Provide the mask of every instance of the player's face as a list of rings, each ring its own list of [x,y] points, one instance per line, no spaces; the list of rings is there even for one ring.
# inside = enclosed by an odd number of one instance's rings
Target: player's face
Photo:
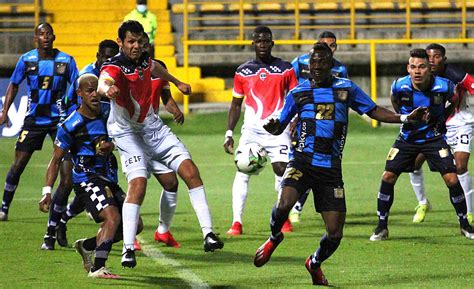
[[[34,39],[37,44],[38,48],[43,49],[52,49],[54,40],[55,40],[55,37],[51,29],[48,25],[42,25],[37,28],[37,29],[35,33]]]
[[[254,37],[253,42],[254,47],[257,57],[262,58],[267,58],[271,55],[271,51],[274,44],[273,40],[272,39],[272,35],[268,33],[259,33]]]
[[[336,39],[332,38],[320,38],[319,41],[322,42],[326,43],[330,48],[333,54],[334,54],[337,49],[337,46]]]
[[[151,55],[151,44],[147,41],[146,40],[143,46],[143,51],[144,51]]]
[[[429,57],[429,61],[431,65],[431,71],[434,73],[441,72],[444,68],[444,63],[446,59],[446,57],[442,55],[441,51],[437,49],[431,49],[426,51]]]
[[[97,92],[98,80],[96,79],[91,78],[81,83],[76,92],[82,99],[82,104],[80,105],[84,105],[87,109],[96,114],[100,114],[100,97]]]
[[[143,51],[144,39],[142,32],[138,34],[127,31],[125,35],[125,38],[122,42],[119,38],[118,40],[119,44],[121,47],[124,54],[133,61],[138,61]]]
[[[332,59],[331,55],[326,51],[316,51],[311,54],[310,61],[310,73],[312,77],[316,83],[322,83],[328,79],[331,75],[331,70],[333,57]]]
[[[413,84],[420,86],[426,85],[430,80],[431,74],[431,70],[430,65],[427,59],[422,58],[410,57],[409,62],[407,66],[408,73],[409,73]]]
[[[104,51],[99,50],[96,56],[97,60],[97,64],[99,68],[100,68],[105,61],[110,58],[114,56],[118,53],[118,51],[112,48],[106,48],[102,50]]]

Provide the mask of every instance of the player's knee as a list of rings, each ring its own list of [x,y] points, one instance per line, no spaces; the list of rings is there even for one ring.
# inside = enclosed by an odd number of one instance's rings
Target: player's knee
[[[284,174],[286,167],[287,164],[283,162],[275,162],[277,163],[273,163],[272,166],[273,170],[276,175],[281,177]]]
[[[382,176],[382,181],[392,184],[394,184],[396,181],[398,177],[395,173],[387,171],[384,171],[383,175]]]
[[[466,173],[468,171],[467,164],[460,163],[456,163],[456,171],[457,175],[462,175]]]
[[[180,176],[185,182],[188,187],[188,188],[192,188],[197,187],[202,185],[202,182],[199,171],[195,164],[190,160],[185,160],[180,166],[178,170],[178,173]]]

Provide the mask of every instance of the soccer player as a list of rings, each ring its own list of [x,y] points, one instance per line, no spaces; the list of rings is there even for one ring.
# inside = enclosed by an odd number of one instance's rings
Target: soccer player
[[[106,127],[110,109],[110,103],[100,102],[100,97],[97,92],[98,78],[94,74],[86,73],[79,77],[76,92],[81,98],[82,102],[79,108],[68,117],[60,126],[55,142],[55,148],[47,170],[45,185],[42,198],[39,205],[41,211],[47,212],[51,203],[50,191],[56,179],[61,161],[68,151],[71,152],[74,165],[73,176],[74,187],[76,194],[85,205],[87,210],[97,223],[102,223],[96,237],[78,240],[74,245],[83,258],[83,266],[88,272],[89,277],[98,278],[115,279],[120,277],[113,274],[106,268],[105,264],[113,244],[121,239],[120,225],[121,221],[120,211],[125,195],[117,183],[116,176],[116,168],[113,168],[111,157],[114,145],[108,135]],[[90,259],[95,249],[95,258],[93,264]]]
[[[446,134],[447,142],[450,146],[454,154],[457,176],[465,194],[467,209],[467,218],[470,224],[473,220],[472,205],[472,182],[471,177],[468,171],[468,163],[470,155],[470,147],[472,135],[472,126],[474,119],[469,109],[467,93],[474,94],[474,78],[459,67],[451,64],[446,63],[447,58],[445,47],[434,43],[429,45],[425,48],[427,52],[431,66],[431,71],[433,75],[444,77],[452,81],[455,85],[455,92],[457,100],[452,111],[446,121],[447,132]],[[430,204],[426,197],[425,193],[423,172],[421,167],[425,159],[423,155],[419,155],[415,164],[415,171],[410,173],[410,180],[419,203],[416,209],[416,213],[413,218],[413,222],[419,223],[424,221],[426,213],[430,209]]]
[[[126,175],[128,183],[127,197],[124,204],[122,212],[124,237],[124,246],[122,258],[122,266],[133,268],[136,264],[135,254],[133,244],[135,237],[140,208],[145,196],[147,181],[150,171],[150,161],[158,161],[174,171],[182,178],[188,187],[192,205],[198,218],[204,237],[204,251],[212,251],[223,248],[223,242],[213,233],[211,216],[203,184],[198,170],[185,146],[170,130],[154,112],[151,100],[151,77],[158,77],[174,83],[182,92],[187,94],[191,93],[191,87],[187,84],[181,82],[169,74],[159,63],[152,61],[148,54],[143,51],[144,33],[142,25],[135,21],[126,21],[121,24],[118,31],[118,42],[121,48],[121,53],[108,61],[102,67],[99,82],[99,92],[111,99],[112,112],[108,122],[108,132],[112,136],[121,156],[122,169]]]
[[[342,179],[341,158],[347,132],[349,108],[382,122],[399,123],[405,121],[421,120],[425,113],[424,109],[419,109],[409,115],[400,115],[378,106],[354,83],[350,80],[333,76],[331,70],[333,60],[331,48],[326,43],[318,42],[314,46],[310,53],[310,67],[311,79],[300,84],[286,96],[284,108],[277,119],[271,119],[263,127],[269,132],[276,135],[282,133],[295,115],[299,115],[296,129],[298,144],[291,148],[292,152],[290,161],[285,172],[281,190],[277,203],[272,211],[270,224],[271,230],[271,237],[257,250],[254,261],[254,266],[261,267],[269,260],[273,252],[284,238],[281,228],[298,197],[309,189],[313,191],[316,211],[320,213],[325,224],[326,232],[320,242],[320,247],[306,260],[305,265],[312,278],[313,285],[329,285],[320,267],[322,262],[331,256],[338,247],[342,238],[346,212],[344,183]]]
[[[274,44],[271,30],[265,26],[259,26],[254,29],[252,36],[256,56],[254,60],[248,61],[237,68],[234,78],[233,98],[229,109],[227,129],[223,146],[226,153],[232,154],[234,147],[233,131],[240,117],[242,105],[245,96],[245,110],[244,123],[241,130],[242,134],[239,141],[239,145],[255,142],[264,147],[270,158],[275,176],[275,191],[279,190],[282,177],[288,161],[288,152],[291,142],[289,129],[279,136],[274,136],[263,130],[262,125],[265,119],[280,112],[283,106],[284,97],[288,91],[297,85],[297,80],[291,64],[273,56],[271,52]],[[233,182],[232,195],[233,220],[231,228],[227,231],[227,235],[242,235],[242,216],[248,192],[248,186],[250,175],[237,171]],[[287,221],[283,231],[292,231],[291,223]]]
[[[55,37],[52,26],[48,23],[42,23],[35,27],[34,41],[38,47],[22,55],[17,63],[6,92],[5,102],[0,119],[0,125],[8,124],[7,113],[17,93],[20,84],[26,77],[29,89],[29,96],[28,108],[21,131],[16,144],[14,161],[6,177],[2,205],[0,211],[0,221],[7,221],[9,209],[21,176],[35,150],[41,150],[45,138],[48,133],[53,140],[55,136],[59,120],[61,97],[66,93],[67,83],[72,84],[77,76],[77,68],[73,57],[53,48]],[[70,190],[70,175],[67,175],[68,169],[61,169],[61,180],[57,190]],[[55,238],[48,235],[44,238]]]
[[[57,190],[53,197],[52,204],[52,208],[49,212],[49,216],[46,237],[41,248],[46,250],[50,250],[54,249],[55,239],[61,247],[68,247],[67,234],[67,221],[84,210],[84,205],[77,196],[67,207],[67,203],[72,187],[71,185],[70,189]],[[103,40],[99,45],[96,55],[96,61],[86,66],[79,72],[79,76],[83,75],[87,73],[92,73],[98,77],[100,73],[100,68],[105,60],[115,55],[119,52],[119,46],[114,40]],[[78,108],[80,104],[80,99],[76,93],[77,87],[76,81],[68,87],[68,91],[63,98],[61,117],[63,120]],[[72,166],[70,155],[66,153],[66,156],[62,163],[61,168],[69,170],[68,174],[71,174]],[[111,155],[113,163],[117,163],[114,155]]]
[[[311,78],[309,68],[309,55],[310,54],[306,53],[297,57],[292,61],[292,65],[295,71],[299,84],[303,82],[307,79]],[[300,216],[304,205],[306,201],[309,194],[309,190],[307,193],[301,195],[294,207],[290,213],[289,218],[292,223],[300,222]],[[337,39],[334,33],[330,31],[323,31],[318,38],[318,42],[324,42],[330,47],[333,54],[337,51]],[[333,75],[339,77],[344,78],[348,78],[348,74],[346,66],[336,59],[334,57],[333,64],[331,70]]]
[[[393,203],[394,195],[394,186],[401,172],[409,172],[413,171],[416,157],[420,154],[424,155],[431,170],[439,172],[448,188],[451,202],[458,217],[461,234],[469,239],[474,239],[474,231],[466,217],[467,211],[463,189],[456,174],[456,167],[454,163],[454,158],[445,139],[446,127],[446,103],[453,103],[454,89],[453,83],[448,79],[431,75],[431,66],[427,52],[423,49],[411,49],[407,68],[409,75],[395,80],[392,85],[391,98],[396,110],[404,114],[409,113],[419,106],[428,106],[430,118],[428,124],[402,124],[400,133],[388,154],[378,197],[377,206],[378,224],[369,240],[374,241],[385,240],[389,236],[388,225],[389,212]]]

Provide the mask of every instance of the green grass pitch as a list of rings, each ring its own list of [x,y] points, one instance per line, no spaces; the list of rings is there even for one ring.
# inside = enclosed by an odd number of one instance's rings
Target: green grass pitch
[[[259,176],[251,178],[249,194],[244,214],[244,236],[229,238],[224,234],[232,222],[231,199],[231,188],[235,171],[232,156],[225,154],[222,147],[227,120],[226,113],[189,115],[183,127],[170,124],[173,130],[187,146],[200,170],[206,189],[215,228],[226,244],[222,251],[204,254],[201,231],[190,203],[184,183],[180,182],[177,212],[171,230],[182,246],[179,250],[153,243],[153,233],[157,226],[160,188],[156,180],[150,179],[145,201],[141,211],[146,227],[141,235],[147,254],[138,253],[136,269],[122,269],[120,265],[121,243],[115,245],[108,262],[111,271],[122,276],[121,280],[95,280],[88,278],[82,267],[80,256],[71,248],[58,248],[54,251],[40,251],[40,247],[46,227],[47,216],[38,210],[37,203],[40,199],[46,167],[50,157],[52,144],[47,140],[42,151],[35,153],[23,175],[10,210],[9,221],[0,223],[0,288],[86,288],[118,286],[122,287],[189,288],[203,285],[214,288],[310,288],[311,280],[304,266],[305,258],[317,248],[324,229],[321,219],[314,211],[310,196],[300,222],[294,225],[294,232],[285,235],[285,240],[275,252],[269,263],[260,269],[253,266],[254,251],[268,238],[270,211],[276,200],[273,175],[268,167]],[[373,129],[358,116],[352,115],[344,157],[343,166],[348,212],[344,238],[337,252],[323,264],[323,269],[331,285],[343,288],[467,288],[473,285],[474,242],[466,239],[460,235],[456,217],[448,197],[448,192],[439,174],[430,172],[425,164],[425,177],[428,196],[434,207],[423,224],[413,224],[411,220],[417,203],[406,174],[401,176],[395,188],[395,199],[389,223],[390,237],[386,242],[373,243],[368,240],[376,223],[376,198],[386,155],[398,132],[398,126],[384,126]],[[98,227],[83,214],[70,221],[68,228],[69,242],[95,234]],[[0,139],[0,177],[2,185],[12,160],[15,139]],[[126,182],[121,174],[120,184],[126,190]]]

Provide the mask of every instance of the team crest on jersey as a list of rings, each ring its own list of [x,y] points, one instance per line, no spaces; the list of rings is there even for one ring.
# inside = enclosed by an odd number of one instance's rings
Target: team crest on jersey
[[[56,63],[56,73],[59,74],[65,74],[67,65],[66,63]]]
[[[144,78],[144,73],[142,68],[140,67],[136,70],[138,70],[138,75],[141,80],[145,79]]]
[[[437,95],[436,93],[433,97],[434,104],[437,105],[441,104],[443,101],[443,95],[439,93]]]
[[[265,72],[261,72],[259,76],[260,80],[264,81],[266,79],[267,75]]]

